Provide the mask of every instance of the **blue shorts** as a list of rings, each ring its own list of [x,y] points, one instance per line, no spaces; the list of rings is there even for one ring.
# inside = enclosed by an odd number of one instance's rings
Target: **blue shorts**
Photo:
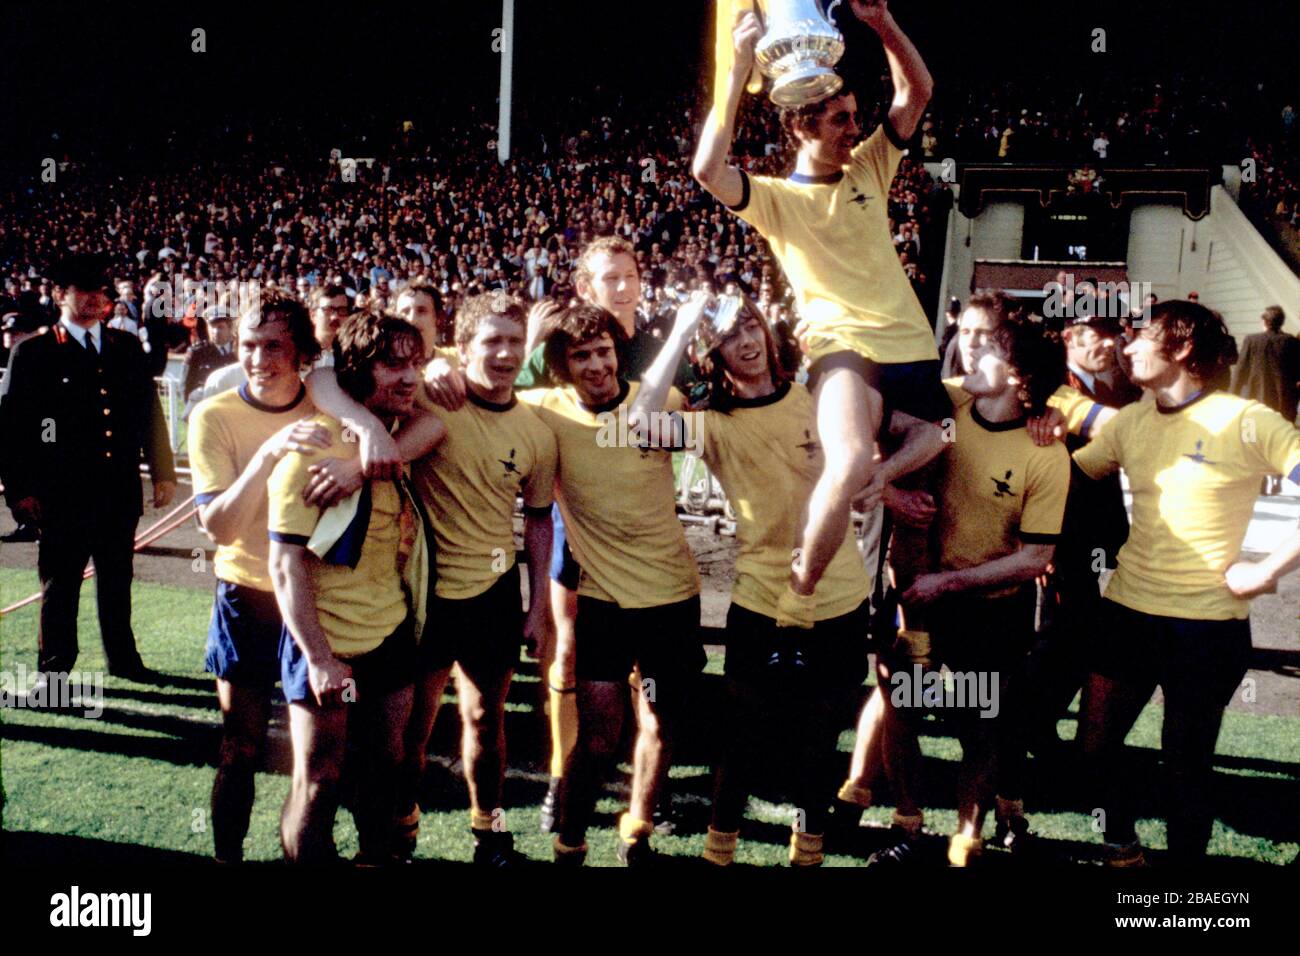
[[[238,585],[218,579],[207,640],[205,658],[205,671],[236,686],[258,690],[271,690],[280,676],[278,650],[282,621],[274,593]]]
[[[807,386],[811,393],[823,375],[836,368],[846,368],[858,375],[882,396],[882,433],[888,430],[893,412],[899,411],[925,422],[938,423],[954,414],[951,399],[942,381],[940,361],[936,359],[903,363],[877,363],[854,351],[843,351],[824,356],[810,368]]]
[[[550,577],[569,591],[577,591],[581,569],[567,544],[566,532],[561,511],[556,503],[552,509],[553,544],[550,571]]]
[[[363,654],[340,659],[351,667],[357,699],[371,701],[412,684],[417,674],[417,650],[413,617],[409,617],[376,648]],[[307,660],[287,627],[282,627],[279,640],[279,667],[287,702],[317,706],[315,697],[310,688]]]

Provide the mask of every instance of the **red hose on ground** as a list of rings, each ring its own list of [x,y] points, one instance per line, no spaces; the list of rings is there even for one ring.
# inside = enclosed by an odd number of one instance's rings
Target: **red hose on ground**
[[[191,495],[188,499],[158,521],[136,535],[133,551],[137,553],[187,522],[197,511],[197,505],[192,505],[195,496]],[[39,591],[24,599],[0,610],[0,617],[39,601],[41,595]],[[90,578],[95,574],[92,563],[83,574],[83,581]]]

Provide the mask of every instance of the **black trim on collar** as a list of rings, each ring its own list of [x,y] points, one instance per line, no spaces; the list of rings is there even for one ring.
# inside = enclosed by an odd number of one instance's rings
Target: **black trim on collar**
[[[810,176],[796,172],[789,174],[788,181],[800,184],[819,185],[826,185],[838,183],[843,179],[845,173],[841,170],[833,173],[820,176]]]
[[[740,202],[736,205],[727,207],[730,211],[737,212],[743,211],[748,205],[750,200],[751,190],[749,178],[745,170],[739,168],[742,184],[742,196]]]
[[[886,114],[880,125],[888,141],[901,151],[908,150],[907,142],[902,138],[892,123],[888,115]]]
[[[768,406],[778,403],[788,395],[791,389],[791,384],[787,381],[782,381],[773,392],[761,397],[750,398],[732,397],[732,408],[756,408]]]
[[[990,422],[980,414],[976,406],[972,402],[971,407],[972,420],[986,430],[992,432],[998,432],[1009,431],[1024,427],[1028,419],[1023,415],[1017,418],[1000,422]]]
[[[517,404],[517,398],[512,394],[508,402],[504,403],[494,403],[476,394],[472,388],[467,387],[466,390],[467,399],[475,405],[488,411],[495,412],[504,412],[509,410]]]
[[[620,377],[619,382],[620,387],[618,395],[614,398],[597,406],[588,406],[579,399],[578,403],[579,407],[588,412],[595,414],[600,414],[612,411],[625,401],[630,391],[630,384]]]
[[[273,413],[279,413],[291,410],[301,403],[306,394],[305,384],[300,383],[300,388],[294,400],[287,404],[279,406],[268,405],[252,397],[248,382],[244,382],[237,390],[240,398],[252,407],[262,411]]]
[[[1213,393],[1210,389],[1202,389],[1181,404],[1174,406],[1164,406],[1157,401],[1156,405],[1158,413],[1163,414],[1175,414],[1182,411],[1203,399]]]

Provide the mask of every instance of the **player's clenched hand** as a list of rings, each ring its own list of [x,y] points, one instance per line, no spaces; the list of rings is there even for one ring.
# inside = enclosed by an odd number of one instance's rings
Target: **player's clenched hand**
[[[933,497],[927,492],[919,490],[904,490],[888,486],[884,493],[884,503],[896,519],[905,526],[916,528],[926,528],[932,523],[937,511]]]
[[[309,452],[315,449],[328,448],[332,442],[331,434],[324,426],[309,419],[302,419],[282,428],[264,442],[262,446],[262,453],[277,461],[289,452]]]
[[[888,6],[888,0],[850,0],[851,7],[856,17],[862,22],[876,29],[884,25],[890,17]]]
[[[536,652],[537,659],[541,659],[544,651],[549,651],[554,642],[554,627],[550,607],[544,605],[540,602],[534,602],[534,606],[530,607],[525,619],[523,634],[525,640]]]
[[[733,30],[733,45],[735,56],[733,72],[743,78],[748,78],[753,66],[756,43],[764,31],[761,23],[754,11],[745,11],[740,14]]]
[[[381,429],[367,429],[358,432],[361,468],[366,476],[378,480],[398,480],[403,476],[404,464],[402,456],[393,437]]]
[[[330,655],[325,661],[308,661],[308,673],[309,685],[318,703],[323,707],[343,703],[345,692],[354,687],[351,682],[352,670],[349,665]],[[355,689],[349,697],[349,702],[356,702]]]
[[[308,470],[310,476],[303,492],[303,499],[306,504],[323,508],[327,508],[350,496],[360,488],[365,478],[360,461],[356,459],[346,460],[335,458],[330,458],[310,466]]]
[[[1042,447],[1051,445],[1054,441],[1063,439],[1066,432],[1066,419],[1059,409],[1048,407],[1041,416],[1029,419],[1026,426],[1028,433],[1035,445]]]
[[[910,588],[902,595],[901,602],[906,606],[923,606],[931,603],[949,591],[949,581],[947,575],[941,574],[927,574],[917,577]]]
[[[1239,599],[1249,599],[1261,594],[1276,593],[1277,583],[1263,565],[1258,563],[1239,561],[1228,568],[1225,574],[1225,580],[1230,591]]]
[[[445,359],[440,357],[432,360],[425,369],[425,386],[431,400],[436,404],[451,411],[455,411],[462,407],[466,400],[466,385],[464,373],[454,367]]]

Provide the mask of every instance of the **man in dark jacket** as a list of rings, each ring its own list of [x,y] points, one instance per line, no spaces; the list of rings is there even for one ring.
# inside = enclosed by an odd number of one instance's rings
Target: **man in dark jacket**
[[[0,466],[8,504],[17,522],[35,522],[42,530],[37,562],[42,589],[39,635],[38,680],[73,669],[78,653],[77,614],[83,572],[92,557],[96,568],[99,618],[109,674],[145,681],[152,676],[139,657],[129,617],[135,529],[143,510],[139,465],[143,453],[152,477],[154,507],[165,507],[175,494],[175,473],[163,415],[139,340],[102,324],[110,303],[106,264],[100,257],[78,254],[66,257],[50,272],[62,314],[53,328],[22,343],[11,356],[0,402],[0,444],[5,450]]]
[[[1300,339],[1281,331],[1285,321],[1284,311],[1278,306],[1270,306],[1260,315],[1264,331],[1246,337],[1232,377],[1232,391],[1239,396],[1260,402],[1278,412],[1288,421],[1295,422],[1300,395]],[[1281,476],[1265,478],[1264,494],[1277,494],[1281,489]]]

